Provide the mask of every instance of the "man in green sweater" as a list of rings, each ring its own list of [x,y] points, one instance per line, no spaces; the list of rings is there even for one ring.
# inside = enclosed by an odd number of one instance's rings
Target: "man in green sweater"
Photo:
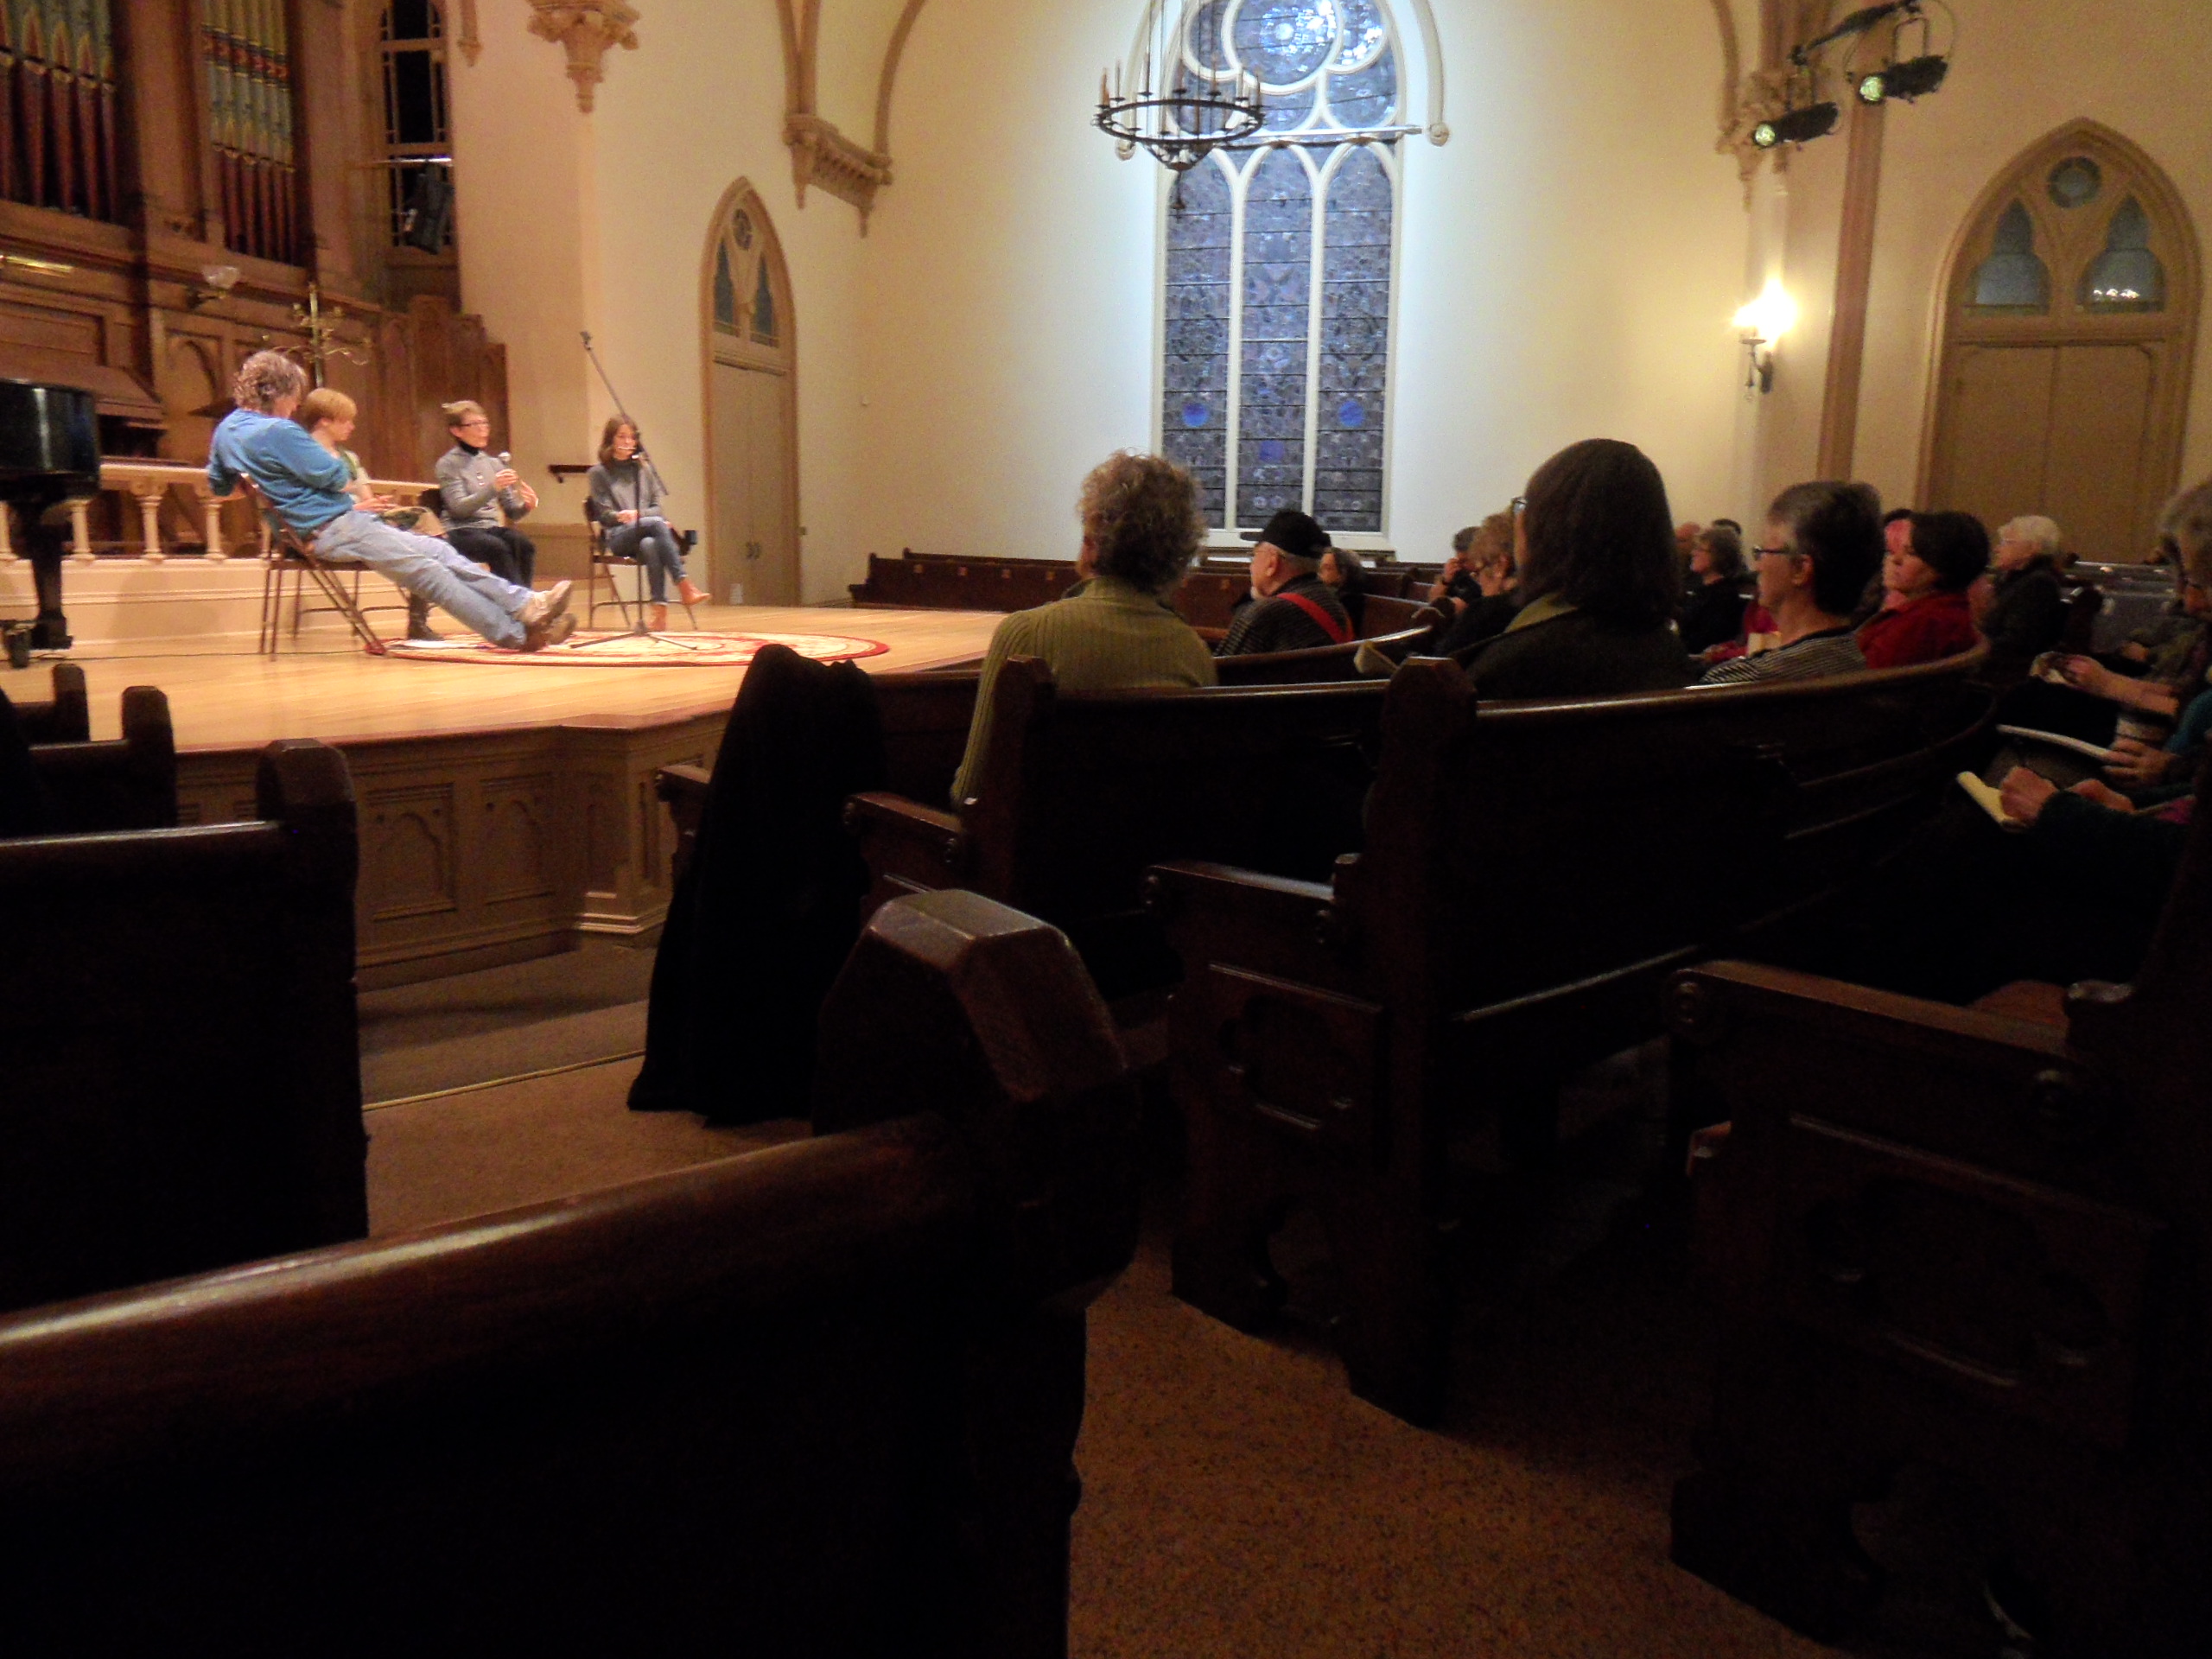
[[[1076,570],[1083,580],[1079,591],[1052,604],[1008,615],[997,627],[986,654],[967,747],[951,795],[957,808],[974,795],[988,746],[994,687],[1001,668],[1012,657],[1041,658],[1063,691],[1216,684],[1214,659],[1203,639],[1166,604],[1204,541],[1205,525],[1196,485],[1187,474],[1164,459],[1123,451],[1109,458],[1084,480],[1077,508],[1084,536]]]

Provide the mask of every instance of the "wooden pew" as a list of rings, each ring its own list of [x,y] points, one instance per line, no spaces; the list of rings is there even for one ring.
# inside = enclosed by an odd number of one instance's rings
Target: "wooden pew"
[[[2200,815],[2148,958],[2133,987],[2045,988],[2056,1024],[1980,1009],[2034,1006],[2024,986],[1966,1010],[1740,962],[1716,963],[1680,976],[1670,994],[1677,1090],[1733,1122],[1717,1158],[1700,1165],[1696,1256],[1720,1307],[1722,1339],[1711,1421],[1698,1440],[1700,1466],[1675,1490],[1673,1560],[1817,1639],[1840,1642],[1863,1626],[1880,1580],[1851,1540],[1850,1504],[1878,1497],[1906,1462],[1948,1469],[1978,1485],[2018,1570],[2044,1592],[2056,1619],[2035,1652],[2171,1658],[2205,1651],[2203,1568],[2212,1541],[2212,823]]]
[[[34,745],[86,741],[91,739],[90,705],[86,676],[80,664],[61,661],[52,665],[50,677],[51,697],[46,700],[10,699],[19,728],[26,741]]]
[[[831,998],[816,1138],[560,1202],[0,1320],[0,1582],[17,1652],[303,1655],[745,1652],[768,1659],[1060,1659],[1066,1654],[1070,1522],[1081,1491],[1071,1462],[1084,1401],[1084,1307],[1131,1258],[1136,1236],[1135,1099],[1107,1016],[1063,938],[971,895],[943,893],[880,914]]]
[[[0,1052],[8,1058],[0,1100],[0,1307],[15,1307],[364,1236],[365,1214],[354,976],[355,813],[343,757],[319,743],[288,741],[264,752],[257,781],[261,822],[129,833],[50,836],[0,842],[0,910],[11,948],[0,959]]]
[[[2084,655],[2092,650],[2098,620],[2106,607],[2105,593],[2096,584],[2086,582],[2070,588],[2065,595],[2064,625],[2056,649],[2069,653]]]
[[[1967,683],[1980,657],[1839,680],[1480,707],[1456,663],[1415,659],[1389,682],[1378,773],[1366,807],[1364,851],[1338,861],[1332,881],[1288,880],[1225,862],[1167,864],[1154,873],[1153,899],[1185,975],[1173,1007],[1175,1077],[1189,1123],[1190,1175],[1174,1262],[1176,1294],[1240,1329],[1261,1329],[1280,1312],[1287,1288],[1268,1262],[1266,1242],[1294,1204],[1319,1211],[1351,1303],[1338,1333],[1355,1392],[1412,1421],[1433,1421],[1446,1400],[1449,1313],[1447,1149],[1452,1135],[1495,1113],[1510,1147],[1541,1161],[1555,1128],[1556,1084],[1584,1065],[1660,1033],[1666,975],[1757,925],[1776,931],[1917,821],[1988,717],[1989,693]],[[1751,893],[1772,894],[1772,914],[1752,912]]]
[[[121,702],[121,740],[35,742],[30,753],[45,795],[51,833],[76,834],[174,828],[177,821],[176,765],[174,734],[166,696],[155,687],[126,688]],[[63,716],[73,728],[74,716]]]
[[[1289,652],[1248,654],[1217,658],[1217,672],[1219,683],[1224,686],[1288,685],[1347,681],[1360,677],[1355,661],[1363,645],[1370,646],[1396,661],[1402,661],[1427,644],[1433,632],[1433,619],[1380,634],[1372,633],[1343,645],[1330,645]]]
[[[1109,1000],[1164,988],[1179,973],[1141,898],[1147,866],[1176,855],[1240,859],[1272,868],[1320,868],[1357,840],[1357,808],[1369,771],[1360,747],[1374,737],[1385,683],[1059,694],[1041,661],[1014,658],[997,679],[992,736],[973,798],[959,811],[886,792],[855,797],[846,819],[870,866],[873,905],[909,893],[963,886],[1037,914],[1069,931]]]

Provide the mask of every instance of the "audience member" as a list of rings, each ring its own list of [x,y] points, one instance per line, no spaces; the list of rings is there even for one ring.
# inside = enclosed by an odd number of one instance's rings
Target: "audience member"
[[[2058,573],[2064,563],[2059,526],[2047,517],[2028,516],[2011,519],[1999,531],[1989,572],[1969,590],[1978,627],[1990,645],[1990,671],[2011,678],[2024,671],[2035,658],[2058,645],[2066,624],[2066,604]]]
[[[1936,660],[1972,649],[1979,640],[1967,591],[1990,563],[1990,539],[1986,527],[1972,515],[1957,512],[1915,512],[1904,524],[1901,546],[1893,531],[1882,570],[1885,595],[1882,608],[1859,628],[1859,642],[1870,668],[1890,668]]]
[[[1350,551],[1331,546],[1321,555],[1319,574],[1322,582],[1334,591],[1356,633],[1364,632],[1365,571],[1362,562]]]
[[[1331,544],[1326,531],[1310,516],[1292,508],[1277,512],[1264,529],[1248,538],[1255,540],[1249,595],[1237,610],[1217,654],[1232,656],[1309,649],[1351,641],[1357,633],[1335,592],[1320,577],[1320,559]]]
[[[972,795],[991,726],[993,688],[1004,663],[1014,655],[1042,658],[1061,690],[1087,690],[1157,686],[1204,686],[1216,683],[1216,667],[1204,641],[1166,603],[1202,544],[1205,529],[1197,486],[1187,473],[1162,458],[1122,451],[1095,468],[1083,484],[1077,511],[1083,531],[1077,569],[1084,581],[1078,593],[1033,610],[1010,614],[997,626],[983,663],[976,708],[952,798],[957,806]]]
[[[1743,631],[1747,601],[1738,587],[1745,570],[1740,532],[1718,524],[1701,531],[1693,545],[1689,561],[1690,583],[1678,626],[1686,650],[1699,654],[1737,639]]]
[[[212,438],[207,478],[216,496],[228,498],[243,480],[250,480],[277,516],[324,557],[359,562],[381,573],[410,594],[421,594],[495,645],[534,651],[566,638],[575,620],[565,613],[570,584],[563,582],[540,594],[509,582],[463,556],[444,541],[399,530],[357,508],[346,462],[312,439],[292,418],[308,389],[304,371],[281,353],[262,350],[247,358],[232,385],[234,410],[219,423]]]
[[[527,587],[534,576],[535,543],[500,518],[503,509],[508,520],[520,519],[538,505],[535,493],[512,467],[485,450],[492,433],[488,416],[480,404],[466,399],[442,406],[455,445],[436,462],[435,475],[442,494],[447,538],[455,548],[510,582]]]
[[[1473,553],[1482,526],[1466,526],[1456,532],[1452,539],[1452,551],[1427,596],[1429,603],[1452,614],[1480,595]]]
[[[705,604],[709,596],[692,584],[684,568],[683,546],[660,510],[665,496],[658,471],[639,457],[637,432],[629,422],[616,415],[606,422],[597,461],[587,480],[591,514],[605,531],[607,550],[613,557],[635,560],[646,572],[651,607],[647,626],[657,632],[667,626],[667,582],[675,578],[680,601],[687,606]]]
[[[1678,569],[1684,586],[1688,584],[1692,557],[1699,537],[1702,534],[1703,526],[1694,522],[1685,522],[1675,526],[1674,533]]]
[[[1489,516],[1474,531],[1464,557],[1470,575],[1471,593],[1464,598],[1456,592],[1447,602],[1451,613],[1430,648],[1431,655],[1456,657],[1504,632],[1521,608],[1515,568],[1516,512],[1510,510]]]
[[[1883,560],[1879,499],[1868,486],[1836,480],[1796,484],[1779,493],[1769,511],[1764,544],[1759,550],[1756,570],[1759,605],[1773,617],[1775,644],[1769,649],[1717,664],[1698,683],[1709,685],[1824,677],[1857,671],[1867,666],[1850,620],[1859,595]]]
[[[1502,634],[1476,646],[1462,658],[1476,690],[1491,697],[1541,697],[1595,695],[1679,687],[1688,677],[1689,663],[1671,624],[1679,590],[1672,527],[1663,481],[1653,463],[1632,444],[1592,439],[1568,447],[1540,467],[1529,483],[1516,549],[1523,607]]]

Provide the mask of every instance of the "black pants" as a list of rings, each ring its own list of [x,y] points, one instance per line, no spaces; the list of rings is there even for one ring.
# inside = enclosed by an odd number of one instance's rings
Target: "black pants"
[[[535,547],[530,538],[510,527],[449,527],[446,536],[451,545],[466,557],[486,567],[501,578],[524,587],[534,587]]]

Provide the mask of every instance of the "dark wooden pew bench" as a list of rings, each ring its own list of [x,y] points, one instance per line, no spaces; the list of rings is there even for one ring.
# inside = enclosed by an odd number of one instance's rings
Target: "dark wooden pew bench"
[[[830,999],[815,1139],[537,1207],[0,1319],[0,1580],[13,1653],[358,1655],[742,1652],[774,1659],[1064,1659],[1087,1304],[1128,1263],[1135,1244],[1135,1097],[1105,1011],[1057,934],[969,894],[940,893],[880,913]]]
[[[1356,1392],[1413,1421],[1433,1421],[1445,1402],[1451,1288],[1446,1244],[1458,1224],[1445,1185],[1452,1138],[1491,1118],[1525,1156],[1542,1157],[1559,1082],[1590,1063],[1661,1034],[1666,976],[1752,931],[1777,931],[1916,824],[1978,736],[1990,709],[1969,658],[1843,680],[1479,707],[1457,664],[1417,658],[1389,681],[1363,851],[1338,861],[1332,881],[1292,880],[1224,861],[1167,862],[1153,874],[1153,902],[1184,976],[1171,1013],[1176,1083],[1189,1126],[1190,1174],[1174,1262],[1176,1294],[1233,1325],[1259,1329],[1278,1314],[1287,1289],[1269,1262],[1266,1242],[1294,1204],[1315,1206],[1351,1300],[1338,1333]]]
[[[49,699],[35,700],[16,695],[14,685],[26,682],[10,682],[0,688],[7,690],[24,741],[35,745],[86,741],[91,739],[90,705],[86,678],[80,664],[62,661],[51,665]]]
[[[173,828],[177,823],[176,762],[174,733],[166,696],[155,687],[126,688],[121,701],[121,739],[95,741],[88,738],[34,741],[31,752],[45,798],[51,834],[77,834]],[[73,714],[61,721],[76,729]]]
[[[272,744],[259,763],[257,823],[0,841],[0,909],[10,945],[0,966],[0,1307],[16,1307],[364,1236],[367,1224],[354,982],[355,809],[343,757],[319,742]]]

